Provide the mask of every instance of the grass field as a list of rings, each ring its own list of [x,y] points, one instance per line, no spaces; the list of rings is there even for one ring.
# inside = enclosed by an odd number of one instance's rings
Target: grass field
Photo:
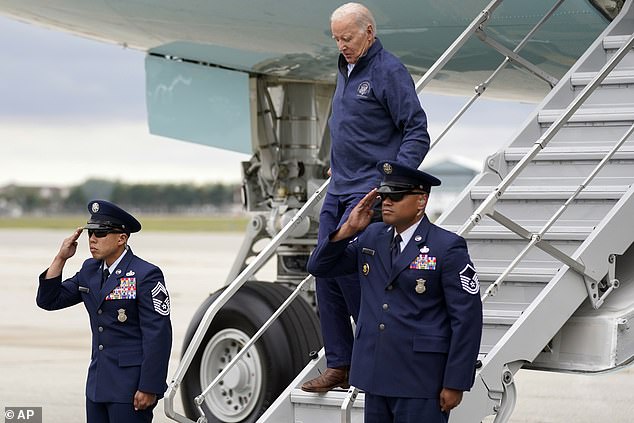
[[[207,232],[244,232],[249,219],[247,215],[238,217],[226,216],[211,216],[207,217],[178,215],[138,215],[137,217],[143,225],[143,230],[150,231],[184,231]],[[0,217],[0,228],[59,229],[75,228],[84,225],[88,218],[85,214],[75,216],[68,216],[50,217],[34,216],[14,218]]]

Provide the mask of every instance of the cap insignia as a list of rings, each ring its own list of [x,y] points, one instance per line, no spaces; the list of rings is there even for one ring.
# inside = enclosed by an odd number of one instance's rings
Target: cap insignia
[[[383,165],[383,169],[384,173],[389,175],[390,174],[392,173],[392,166],[388,163],[384,163]]]
[[[91,207],[91,209],[93,213],[97,213],[98,212],[100,207],[98,202],[94,202]]]

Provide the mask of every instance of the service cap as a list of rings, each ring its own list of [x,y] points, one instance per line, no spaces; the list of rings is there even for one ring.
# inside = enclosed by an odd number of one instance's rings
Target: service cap
[[[429,193],[432,186],[439,186],[442,182],[432,175],[414,168],[409,167],[394,161],[378,161],[376,166],[383,176],[382,181],[377,193],[395,193],[416,191],[420,190]]]
[[[130,214],[115,204],[105,200],[96,199],[89,202],[87,206],[91,216],[84,229],[101,230],[105,230],[109,229],[120,230],[127,233],[133,233],[141,230],[141,225],[139,221]]]

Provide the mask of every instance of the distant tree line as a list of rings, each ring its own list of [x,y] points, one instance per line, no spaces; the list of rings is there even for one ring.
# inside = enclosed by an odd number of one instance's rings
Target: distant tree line
[[[68,188],[46,187],[30,187],[11,185],[0,188],[0,214],[12,214],[17,210],[21,213],[71,213],[82,212],[91,199],[104,199],[115,202],[121,206],[146,212],[168,213],[173,212],[210,212],[234,209],[240,205],[240,185],[216,184],[195,185],[191,184],[130,184],[113,181],[91,179],[79,185]]]

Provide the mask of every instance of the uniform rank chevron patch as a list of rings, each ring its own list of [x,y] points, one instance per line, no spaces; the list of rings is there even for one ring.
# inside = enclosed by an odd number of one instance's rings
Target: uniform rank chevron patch
[[[151,291],[154,310],[161,315],[166,316],[170,314],[170,303],[169,296],[166,289],[164,285],[159,281],[156,285]]]
[[[463,289],[470,294],[475,294],[479,292],[479,282],[477,274],[474,268],[471,264],[467,264],[463,270],[459,273],[461,284]]]

